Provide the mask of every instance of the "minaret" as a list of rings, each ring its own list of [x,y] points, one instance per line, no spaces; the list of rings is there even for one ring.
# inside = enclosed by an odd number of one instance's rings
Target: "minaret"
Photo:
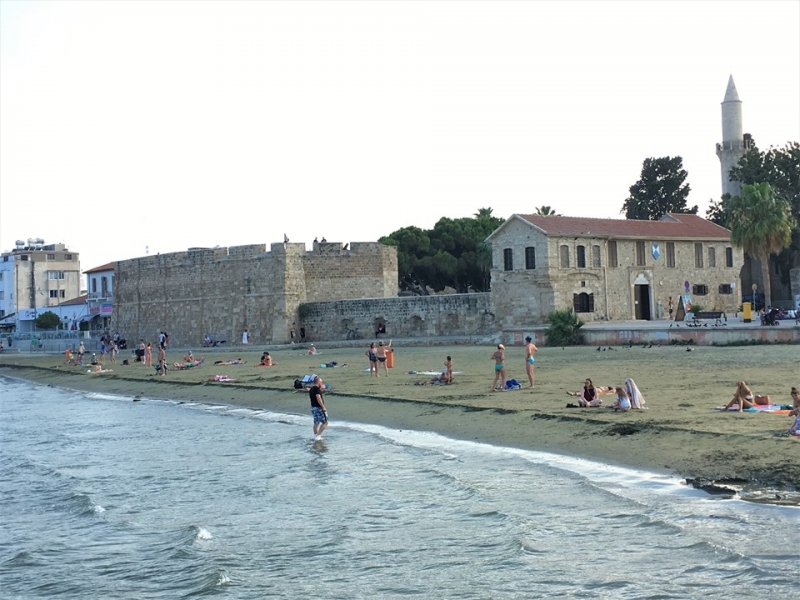
[[[746,149],[743,133],[742,116],[742,104],[739,97],[731,74],[724,99],[721,105],[723,142],[716,145],[716,152],[721,164],[722,193],[737,197],[741,192],[741,184],[736,181],[731,181],[729,175],[731,168],[737,165]]]

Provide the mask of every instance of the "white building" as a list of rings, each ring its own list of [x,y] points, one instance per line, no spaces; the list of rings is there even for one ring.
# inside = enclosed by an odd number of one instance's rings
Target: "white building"
[[[86,271],[87,279],[87,305],[92,329],[99,329],[108,330],[111,326],[111,320],[113,312],[114,261]]]
[[[22,333],[34,331],[34,322],[40,313],[55,309],[63,302],[77,298],[80,294],[81,281],[79,255],[68,250],[64,244],[46,244],[42,238],[29,238],[26,242],[17,240],[15,250],[0,254],[0,329]]]

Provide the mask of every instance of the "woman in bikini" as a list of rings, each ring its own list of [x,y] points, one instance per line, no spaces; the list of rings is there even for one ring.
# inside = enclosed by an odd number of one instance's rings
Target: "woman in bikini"
[[[766,405],[770,404],[770,397],[767,395],[754,394],[745,381],[738,381],[736,391],[732,399],[722,410],[726,410],[736,404],[739,406],[738,411],[742,412],[744,408],[753,408],[758,405]]]
[[[498,344],[497,349],[491,357],[496,363],[494,367],[495,373],[494,380],[492,386],[492,391],[498,391],[498,387],[497,386],[499,380],[500,382],[500,386],[499,391],[503,391],[506,381],[506,372],[504,366],[504,347],[502,344]]]

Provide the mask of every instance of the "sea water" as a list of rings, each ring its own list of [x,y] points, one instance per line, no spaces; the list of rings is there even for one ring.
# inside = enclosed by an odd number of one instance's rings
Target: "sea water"
[[[329,401],[333,423],[320,443],[312,440],[310,416],[279,414],[237,407],[81,393],[0,378],[0,594],[3,598],[158,599],[203,597],[236,598],[407,598],[500,599],[523,598],[798,598],[799,509],[716,499],[666,476],[553,455],[451,440],[435,434],[337,422],[334,397]]]

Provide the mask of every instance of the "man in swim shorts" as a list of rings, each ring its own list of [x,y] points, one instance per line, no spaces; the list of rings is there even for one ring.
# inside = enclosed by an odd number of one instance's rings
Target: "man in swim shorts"
[[[328,417],[322,393],[323,385],[323,381],[318,375],[314,380],[311,388],[309,394],[311,405],[311,411],[313,419],[314,440],[321,440],[322,434],[328,425]]]
[[[532,338],[529,336],[525,338],[526,344],[526,370],[529,381],[529,388],[534,389],[534,358],[533,356],[537,350],[537,347],[532,342]]]
[[[498,344],[497,349],[493,354],[491,358],[495,360],[495,375],[492,387],[492,391],[499,391],[497,386],[498,380],[501,382],[500,391],[504,391],[506,380],[506,374],[504,366],[504,347],[502,344]]]

